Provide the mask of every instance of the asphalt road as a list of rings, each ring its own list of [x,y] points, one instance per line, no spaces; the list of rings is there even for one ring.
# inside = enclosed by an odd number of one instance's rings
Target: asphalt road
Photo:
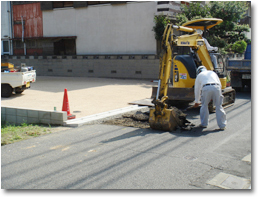
[[[235,105],[226,109],[228,123],[226,131],[219,131],[216,122],[215,114],[210,114],[210,123],[207,129],[194,128],[190,131],[182,131],[178,130],[173,133],[127,127],[104,125],[88,125],[47,135],[1,147],[2,155],[1,171],[2,189],[219,189],[224,188],[237,189],[250,187],[251,174],[251,161],[242,158],[249,158],[252,149],[251,140],[251,92],[238,93]],[[192,123],[199,124],[199,113],[197,109],[188,110],[188,118]]]

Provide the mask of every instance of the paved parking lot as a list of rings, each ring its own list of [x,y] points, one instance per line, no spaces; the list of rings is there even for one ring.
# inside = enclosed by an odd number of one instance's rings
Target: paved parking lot
[[[95,78],[73,77],[59,77],[37,76],[36,82],[31,84],[31,88],[26,90],[20,95],[13,95],[8,98],[1,98],[1,106],[21,107],[25,108],[47,110],[54,110],[55,106],[57,111],[61,111],[63,102],[64,90],[66,88],[68,92],[68,96],[70,108],[70,112],[78,118],[107,111],[129,106],[129,102],[147,98],[150,98],[153,83],[148,80],[139,80]]]

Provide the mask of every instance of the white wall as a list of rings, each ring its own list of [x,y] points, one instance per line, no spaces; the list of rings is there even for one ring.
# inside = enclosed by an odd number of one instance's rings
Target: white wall
[[[78,55],[87,54],[156,54],[156,43],[153,30],[154,23],[153,19],[158,5],[154,2],[135,2],[117,5],[101,5],[89,6],[85,8],[72,8],[56,9],[49,11],[43,11],[43,37],[54,36],[77,36],[76,43],[76,51]]]
[[[1,1],[1,55],[6,54],[12,54],[12,45],[10,40],[8,39],[12,38],[11,23],[11,14],[10,1]],[[3,42],[7,43],[9,50],[4,52],[3,47]]]
[[[5,35],[9,36],[9,27],[8,18],[8,14],[7,9],[8,11],[9,6],[8,6],[6,1],[1,1],[1,38],[4,38],[4,34]]]

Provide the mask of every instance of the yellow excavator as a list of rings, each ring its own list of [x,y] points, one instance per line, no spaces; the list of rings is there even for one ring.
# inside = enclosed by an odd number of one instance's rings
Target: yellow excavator
[[[235,90],[231,87],[226,87],[226,72],[223,59],[219,53],[209,53],[205,40],[202,36],[202,32],[206,33],[207,30],[223,22],[223,19],[211,18],[204,18],[187,22],[181,26],[177,26],[172,24],[168,24],[165,29],[163,34],[163,38],[161,43],[162,49],[160,57],[159,76],[158,85],[152,88],[152,96],[154,107],[150,108],[149,122],[152,129],[158,130],[173,131],[178,126],[179,122],[177,111],[170,107],[180,102],[189,103],[194,102],[194,87],[196,75],[196,69],[201,65],[205,66],[208,70],[212,70],[217,73],[220,79],[222,87],[222,93],[224,97],[223,104],[224,107],[234,103],[235,101]],[[189,54],[183,55],[178,55],[178,51],[180,47],[185,47],[189,48]],[[185,32],[186,34],[178,36],[174,35],[174,30]],[[209,112],[214,111],[212,100],[209,105]],[[171,67],[173,72],[171,75]]]

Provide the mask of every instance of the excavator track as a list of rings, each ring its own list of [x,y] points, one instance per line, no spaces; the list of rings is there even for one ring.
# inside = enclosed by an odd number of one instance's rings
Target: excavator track
[[[234,104],[236,95],[235,89],[232,88],[232,87],[228,87],[222,90],[222,94],[224,97],[222,105],[224,109],[225,108],[232,106]],[[215,112],[216,109],[215,106],[214,107],[212,100],[209,104],[209,112]]]
[[[168,98],[167,103],[171,104],[169,105],[171,106],[175,106],[179,104],[186,103],[190,103],[194,101],[194,89],[192,88],[177,88],[169,87],[168,90],[168,95],[167,93]],[[225,108],[226,108],[234,104],[235,100],[236,93],[234,89],[231,87],[226,87],[226,88],[222,90],[222,94],[224,97],[222,106]],[[154,99],[157,91],[157,87],[155,86],[153,87],[152,88],[152,94],[151,98]],[[215,112],[215,108],[212,101],[209,104],[209,112]]]
[[[224,89],[223,88],[222,93],[223,97],[224,95],[223,104],[222,103],[223,107],[227,107],[226,106],[231,104],[235,102],[235,100],[236,94],[235,89],[232,88],[232,87],[228,87]]]

